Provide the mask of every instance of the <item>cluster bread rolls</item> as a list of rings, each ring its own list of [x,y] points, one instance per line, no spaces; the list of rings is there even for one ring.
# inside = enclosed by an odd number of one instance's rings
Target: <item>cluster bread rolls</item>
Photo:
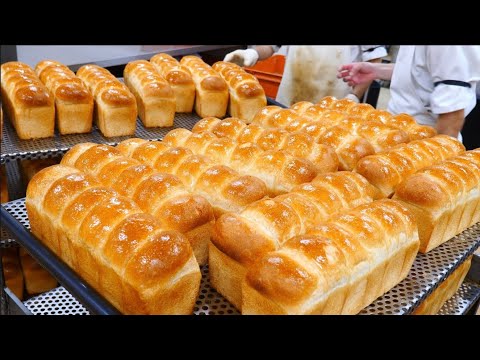
[[[310,161],[302,158],[292,156],[286,152],[282,151],[264,151],[254,144],[249,143],[243,144],[236,143],[226,138],[218,138],[212,132],[194,133],[186,129],[176,129],[171,131],[164,137],[163,142],[172,147],[184,147],[189,149],[194,153],[200,155],[204,155],[210,158],[215,162],[219,164],[228,166],[242,174],[247,175],[253,175],[264,181],[271,195],[275,196],[289,191],[296,186],[311,181],[317,174],[315,167]]]
[[[193,109],[195,98],[195,86],[190,71],[186,67],[181,65],[176,59],[169,55],[164,53],[160,53],[153,56],[150,61],[155,67],[159,74],[169,83],[175,94],[176,106],[176,112],[185,113],[189,113],[193,111]]]
[[[229,102],[228,111],[230,116],[238,118],[247,122],[251,121],[259,109],[267,105],[267,102],[265,92],[256,77],[246,72],[242,67],[230,62],[218,61],[211,67],[218,72],[227,83],[229,91]]]
[[[94,116],[95,121],[103,136],[110,137],[131,135],[135,134],[137,113],[137,108],[135,96],[131,93],[127,86],[121,82],[107,70],[96,65],[89,64],[83,66],[78,70],[76,75],[85,83],[94,97],[95,103]]]
[[[181,59],[180,63],[188,69],[192,75],[196,90],[195,103],[195,111],[202,118],[211,116],[218,117],[224,117],[226,113],[228,104],[229,96],[228,88],[224,79],[199,57],[193,56],[186,56]]]
[[[393,198],[404,202],[416,217],[419,225],[420,251],[425,253],[440,245],[474,224],[480,221],[480,149],[468,151],[434,165],[421,169],[414,174],[404,179],[396,188]]]
[[[272,199],[268,198],[252,203],[239,213],[229,213],[220,217],[215,224],[209,255],[209,269],[212,286],[240,310],[241,307],[241,283],[248,268],[254,261],[268,252],[278,249],[292,236],[301,235],[320,222],[339,212],[364,204],[372,202],[376,197],[375,189],[360,175],[350,172],[337,172],[320,175],[311,182],[294,188],[292,192],[276,197]]]
[[[175,95],[168,82],[159,75],[154,67],[150,62],[143,60],[128,62],[124,70],[124,81],[136,98],[139,117],[145,127],[168,127],[173,126],[176,104]]]
[[[28,294],[31,295],[40,294],[51,290],[57,286],[57,280],[51,275],[32,258],[24,248],[20,248],[19,253],[22,270],[24,276],[25,288]]]
[[[87,133],[91,131],[92,127],[94,105],[92,96],[82,81],[66,66],[58,62],[50,60],[45,60],[38,63],[35,68],[36,73],[40,79],[46,86],[54,97],[55,103],[56,124],[60,134],[64,135],[68,134]]]
[[[409,143],[400,145],[390,150],[362,158],[358,163],[355,171],[362,175],[372,184],[376,186],[384,197],[390,197],[399,183],[415,172],[425,167],[433,165],[446,159],[457,155],[466,150],[463,144],[456,139],[446,135],[437,135],[436,137],[413,141]]]
[[[115,147],[125,155],[150,166],[158,171],[176,175],[190,191],[206,198],[213,207],[216,218],[226,212],[238,212],[254,201],[261,199],[267,195],[267,189],[264,182],[254,176],[242,176],[237,172],[226,166],[216,164],[207,157],[193,154],[191,150],[181,147],[171,147],[162,142],[139,139],[127,139]]]
[[[419,244],[415,217],[399,202],[388,199],[384,199],[360,206],[348,212],[337,215],[304,234],[290,239],[277,251],[268,253],[253,264],[249,269],[243,284],[242,314],[355,314],[397,284],[406,277],[416,256]]]
[[[34,70],[24,63],[23,62],[8,62],[1,65],[1,84],[2,102],[7,114],[15,129],[19,138],[23,140],[39,138],[53,137],[55,125],[55,108],[54,99],[47,87],[43,84],[35,73]]]
[[[210,239],[214,219],[212,207],[202,196],[195,195],[188,191],[178,178],[172,175],[155,171],[151,167],[126,157],[114,147],[90,143],[77,144],[66,153],[60,164],[74,167],[96,178],[102,185],[111,187],[121,195],[132,199],[143,211],[156,217],[164,230],[177,230],[186,236],[192,246],[197,262],[201,265],[206,264],[208,253],[208,243]]]
[[[212,117],[202,119],[196,123],[192,130],[195,133],[200,133],[208,131],[221,138],[225,137],[241,144],[246,143],[253,143],[260,147],[263,151],[283,150],[293,156],[304,158],[312,162],[318,173],[324,173],[338,170],[338,157],[333,148],[322,144],[318,144],[312,137],[303,132],[290,133],[282,129],[268,129],[256,124],[247,124],[241,120],[236,118],[229,118],[222,120]]]
[[[177,231],[165,231],[157,218],[143,212],[131,199],[121,196],[111,188],[103,187],[92,177],[74,168],[58,164],[45,169],[36,174],[27,188],[26,205],[32,233],[37,237],[118,309],[125,314],[191,314],[198,292],[201,276],[199,268],[187,239]]]

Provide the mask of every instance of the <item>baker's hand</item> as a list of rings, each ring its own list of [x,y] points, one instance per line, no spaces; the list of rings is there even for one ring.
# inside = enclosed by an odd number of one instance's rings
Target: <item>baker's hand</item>
[[[376,67],[373,65],[378,65],[367,62],[357,62],[359,63],[354,63],[343,65],[339,68],[337,74],[337,78],[342,78],[344,82],[347,82],[349,86],[353,86],[361,84],[369,83],[378,77],[376,71]]]
[[[258,61],[259,55],[257,51],[253,49],[247,49],[243,50],[236,50],[230,53],[225,56],[224,61],[229,62],[231,62],[243,67],[243,66],[247,66],[248,67],[252,66]]]

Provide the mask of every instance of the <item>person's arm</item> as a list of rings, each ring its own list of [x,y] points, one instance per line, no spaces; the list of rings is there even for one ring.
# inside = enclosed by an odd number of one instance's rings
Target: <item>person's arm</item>
[[[364,84],[359,84],[354,86],[352,90],[352,93],[360,100],[362,99],[364,94],[371,84],[373,80],[369,82],[367,82]],[[381,63],[382,61],[382,59],[381,58],[378,58],[370,60],[367,62],[374,63]]]
[[[276,50],[278,50],[279,46],[263,45],[256,45],[258,46],[253,46],[247,49],[241,50],[236,50],[230,53],[225,56],[224,61],[228,62],[232,62],[240,66],[251,66],[255,65],[258,60],[263,60],[268,58],[273,55]]]
[[[439,114],[437,122],[437,131],[439,134],[443,134],[451,136],[457,138],[459,133],[462,129],[465,120],[464,109],[454,111],[450,112],[441,114]]]
[[[393,63],[388,64],[378,63],[361,62],[357,63],[352,63],[343,65],[338,69],[337,78],[342,78],[344,82],[347,82],[351,87],[361,84],[369,83],[376,79],[387,80],[391,79],[394,67]]]
[[[274,50],[272,46],[268,45],[262,45],[258,46],[254,46],[253,49],[257,51],[258,55],[258,60],[264,60],[270,57],[274,54]]]

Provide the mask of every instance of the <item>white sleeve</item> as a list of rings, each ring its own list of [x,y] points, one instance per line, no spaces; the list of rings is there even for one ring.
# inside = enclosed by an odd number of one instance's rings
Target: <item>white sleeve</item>
[[[360,46],[361,54],[361,61],[369,61],[373,59],[382,58],[388,55],[386,48],[382,45],[362,45]]]
[[[480,79],[480,46],[427,46],[426,53],[426,65],[431,75],[434,89],[430,97],[431,110],[435,114],[440,114],[454,111],[464,109],[468,112],[475,106],[476,100],[475,90]]]

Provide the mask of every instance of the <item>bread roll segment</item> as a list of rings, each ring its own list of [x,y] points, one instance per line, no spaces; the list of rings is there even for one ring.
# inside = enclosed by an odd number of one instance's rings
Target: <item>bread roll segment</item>
[[[207,64],[198,57],[194,56],[184,56],[179,63],[189,69],[196,87],[195,105],[195,111],[202,118],[211,116],[218,117],[224,117],[226,113],[228,104],[229,94],[227,85],[224,79]]]
[[[59,164],[49,167],[36,174],[27,188],[26,205],[32,233],[60,257],[92,286],[109,300],[117,309],[126,314],[191,314],[198,292],[201,275],[190,245],[184,236],[175,231],[164,231],[160,223],[153,216],[146,214],[131,200],[118,194],[110,188],[100,187],[97,181],[76,169]]]
[[[25,281],[25,287],[29,295],[40,294],[51,290],[57,286],[57,280],[46,270],[38,263],[32,258],[24,248],[20,248],[19,252],[20,260]]]
[[[14,61],[5,63],[1,65],[1,89],[3,106],[20,139],[25,140],[39,138],[53,137],[55,124],[55,106],[53,96],[44,84],[40,80],[32,69],[27,65],[21,62]]]
[[[175,100],[175,95],[168,82],[159,75],[153,65],[147,61],[143,60],[128,62],[124,70],[124,81],[136,98],[139,116],[142,122],[145,127],[169,127],[173,126],[176,105]]]
[[[401,203],[393,200],[385,199],[360,206],[348,212],[337,215],[303,235],[291,238],[279,250],[267,254],[250,267],[243,284],[242,314],[355,314],[397,284],[406,277],[417,254],[419,243],[415,219]]]
[[[265,92],[256,77],[246,72],[242,67],[230,62],[218,61],[211,67],[218,72],[227,83],[229,91],[229,102],[228,111],[231,116],[241,119],[247,122],[251,122],[257,111],[268,104],[267,103]]]
[[[87,133],[91,131],[92,127],[94,103],[93,97],[84,84],[68,67],[58,62],[51,60],[44,60],[36,64],[35,70],[40,79],[50,91],[55,98],[56,121],[59,133],[63,135],[81,133]]]
[[[193,109],[195,98],[195,86],[190,71],[186,67],[181,65],[176,59],[169,55],[164,53],[160,53],[153,56],[150,61],[155,67],[159,74],[169,83],[175,94],[176,106],[176,112],[185,113],[189,113],[193,111]]]
[[[110,137],[131,135],[135,134],[137,113],[137,108],[135,96],[131,93],[127,86],[121,82],[107,70],[96,65],[89,64],[81,67],[76,74],[86,85],[94,97],[95,102],[94,115],[95,122],[102,133],[105,137]]]
[[[406,178],[397,186],[393,198],[402,201],[415,215],[419,223],[420,251],[426,253],[455,236],[474,224],[480,221],[480,149],[464,152],[464,153],[418,171],[414,174]]]

